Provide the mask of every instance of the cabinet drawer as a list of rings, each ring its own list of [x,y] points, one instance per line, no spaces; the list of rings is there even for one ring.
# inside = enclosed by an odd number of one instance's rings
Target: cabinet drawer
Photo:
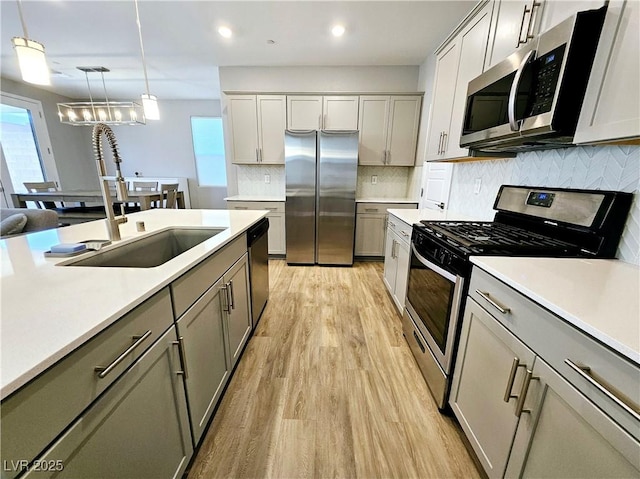
[[[235,210],[268,210],[273,212],[277,212],[284,213],[285,209],[285,202],[250,201],[227,201],[228,209]]]
[[[640,433],[637,419],[606,392],[595,384],[599,383],[614,396],[630,404],[631,409],[637,409],[640,402],[640,368],[571,324],[558,317],[477,267],[473,268],[469,293],[476,301],[575,387],[596,404],[636,438],[640,440]],[[569,361],[578,366],[590,368],[591,380],[570,366]],[[481,291],[501,307],[510,309],[509,313],[503,314],[477,291]]]
[[[393,215],[389,214],[388,221],[388,228],[396,233],[398,236],[404,243],[409,244],[411,239],[412,230],[412,226]]]
[[[197,299],[205,293],[207,289],[231,267],[247,250],[246,234],[242,234],[211,257],[207,259],[176,280],[171,285],[171,290],[173,302],[173,310],[175,318],[179,318]]]
[[[1,412],[2,422],[2,461],[32,460],[119,376],[155,342],[173,323],[169,290],[165,288],[112,325],[2,402]],[[101,379],[95,367],[104,367],[115,364]],[[133,345],[137,340],[139,345],[128,353],[121,362],[116,363],[116,359]],[[146,339],[133,340],[134,336],[142,336]]]
[[[416,209],[418,203],[376,203],[358,202],[356,205],[356,213],[361,214],[367,213],[374,214],[386,214],[388,209]]]

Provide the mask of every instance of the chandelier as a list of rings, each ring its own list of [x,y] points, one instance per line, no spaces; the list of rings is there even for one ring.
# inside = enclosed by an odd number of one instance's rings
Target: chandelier
[[[132,101],[118,102],[120,101],[109,101],[107,94],[104,78],[104,73],[110,70],[103,67],[76,67],[85,73],[89,95],[89,101],[60,103],[57,104],[59,120],[63,123],[78,126],[95,125],[99,123],[103,123],[109,125],[145,125],[145,117],[143,108],[140,104]],[[94,101],[92,94],[88,74],[91,73],[100,73],[104,91],[105,101]]]

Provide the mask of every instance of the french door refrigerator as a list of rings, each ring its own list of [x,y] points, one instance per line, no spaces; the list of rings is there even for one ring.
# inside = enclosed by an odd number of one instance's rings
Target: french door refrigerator
[[[286,220],[286,260],[289,264],[353,265],[356,202],[355,201],[358,153],[358,131],[295,131],[285,130]]]

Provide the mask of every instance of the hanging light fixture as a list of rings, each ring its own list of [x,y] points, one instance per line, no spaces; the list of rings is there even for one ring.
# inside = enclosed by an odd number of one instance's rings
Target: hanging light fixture
[[[150,120],[159,120],[160,118],[157,97],[150,94],[144,50],[141,28],[141,24],[139,16],[138,1],[134,0],[136,12],[136,20],[138,29],[142,59],[145,81],[146,89],[146,93],[141,95],[145,117]]]
[[[24,37],[16,37],[12,38],[12,43],[18,57],[19,66],[21,71],[22,79],[27,82],[40,85],[50,85],[50,80],[49,69],[47,65],[44,50],[44,45],[36,41],[29,39],[27,28],[24,19],[20,0],[17,0],[19,14],[23,29]]]
[[[104,78],[104,73],[110,70],[103,67],[76,67],[85,73],[89,95],[89,101],[79,102],[57,103],[59,119],[63,123],[78,126],[94,125],[99,123],[103,123],[109,125],[136,125],[145,124],[145,115],[142,106],[138,103],[132,101],[120,102],[109,101],[107,94]],[[88,75],[90,73],[100,73],[104,91],[105,101],[94,102]]]

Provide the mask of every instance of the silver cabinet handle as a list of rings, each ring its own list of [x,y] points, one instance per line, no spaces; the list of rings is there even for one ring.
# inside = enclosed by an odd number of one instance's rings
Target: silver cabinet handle
[[[111,371],[115,368],[144,341],[151,336],[152,332],[151,330],[147,330],[142,336],[138,335],[131,337],[136,341],[124,351],[111,363],[105,367],[98,366],[94,368],[95,372],[99,373],[98,376],[101,379],[105,378]]]
[[[233,208],[237,210],[247,210],[248,208],[249,207],[241,206],[234,206]]]
[[[319,129],[323,129],[323,121],[322,114],[320,114],[319,117]]]
[[[388,221],[389,225],[391,225],[394,229],[396,226],[396,224],[391,221]]]
[[[479,289],[475,289],[476,293],[478,294],[501,313],[503,314],[507,314],[511,313],[511,309],[507,307],[505,307],[501,305],[492,299],[491,298],[489,293],[487,292],[480,291]]]
[[[444,154],[446,151],[447,142],[448,134],[447,132],[443,132],[442,151],[440,152]]]
[[[533,21],[535,17],[534,16],[534,10],[542,5],[541,3],[534,1],[530,9],[529,10],[525,4],[523,18],[524,21],[524,14],[529,13],[529,19],[526,32],[525,31],[525,36],[523,41],[520,40],[521,35],[522,31],[522,24],[521,27],[520,34],[518,40],[518,47],[521,43],[526,44],[530,40],[534,38],[534,36],[531,31],[534,25]]]
[[[439,154],[441,153],[441,149],[442,139],[443,132],[440,132],[438,146],[437,150],[437,154]]]
[[[396,246],[399,244],[394,238],[392,246],[392,258],[397,258]]]
[[[267,207],[266,209],[270,211],[275,211],[278,209],[275,207]]]
[[[178,346],[178,350],[182,367],[182,371],[177,372],[178,375],[183,375],[186,380],[188,377],[188,373],[186,357],[184,343],[184,339],[182,336],[178,338],[178,341],[172,341],[172,344]]]
[[[391,154],[390,150],[386,150],[387,152],[387,164],[390,164],[391,162]]]
[[[258,148],[255,149],[256,158],[256,162],[259,162],[259,155]]]
[[[524,405],[528,391],[531,380],[539,380],[539,377],[533,377],[533,371],[528,369],[527,369],[520,394],[517,401],[516,405],[515,416],[520,417],[522,413],[529,413],[532,411],[528,409],[524,409]]]
[[[262,148],[259,148],[259,161],[262,162],[263,162],[263,157]]]
[[[403,236],[408,238],[410,235],[403,230],[401,230],[401,233]]]
[[[527,64],[535,58],[536,50],[532,50],[527,53],[525,57],[522,61],[517,71],[512,83],[509,95],[507,109],[508,116],[510,127],[512,131],[518,131],[520,127],[518,120],[516,118],[516,105],[517,95],[523,73]]]
[[[526,43],[526,38],[525,41],[521,41],[522,36],[522,32],[524,25],[526,15],[528,11],[527,5],[526,4],[523,8],[523,12],[521,21],[521,25],[519,30],[516,47],[517,49],[521,44]]]
[[[640,421],[640,407],[628,400],[621,398],[613,392],[604,384],[593,375],[589,366],[579,365],[567,358],[564,362],[572,369],[596,388],[637,420]]]
[[[228,284],[229,286],[230,297],[230,301],[229,305],[230,309],[235,309],[235,304],[233,286],[233,282],[231,279]]]
[[[365,208],[365,211],[370,212],[378,212],[378,209],[376,208]]]
[[[514,357],[507,384],[505,391],[504,398],[503,398],[505,403],[508,403],[510,399],[517,398],[519,396],[511,394],[517,372],[518,368],[522,367],[526,367],[526,364],[521,364],[518,357]]]
[[[223,310],[225,312],[230,313],[230,302],[228,288],[228,284],[223,284],[220,288],[224,291],[225,301],[224,299]]]

